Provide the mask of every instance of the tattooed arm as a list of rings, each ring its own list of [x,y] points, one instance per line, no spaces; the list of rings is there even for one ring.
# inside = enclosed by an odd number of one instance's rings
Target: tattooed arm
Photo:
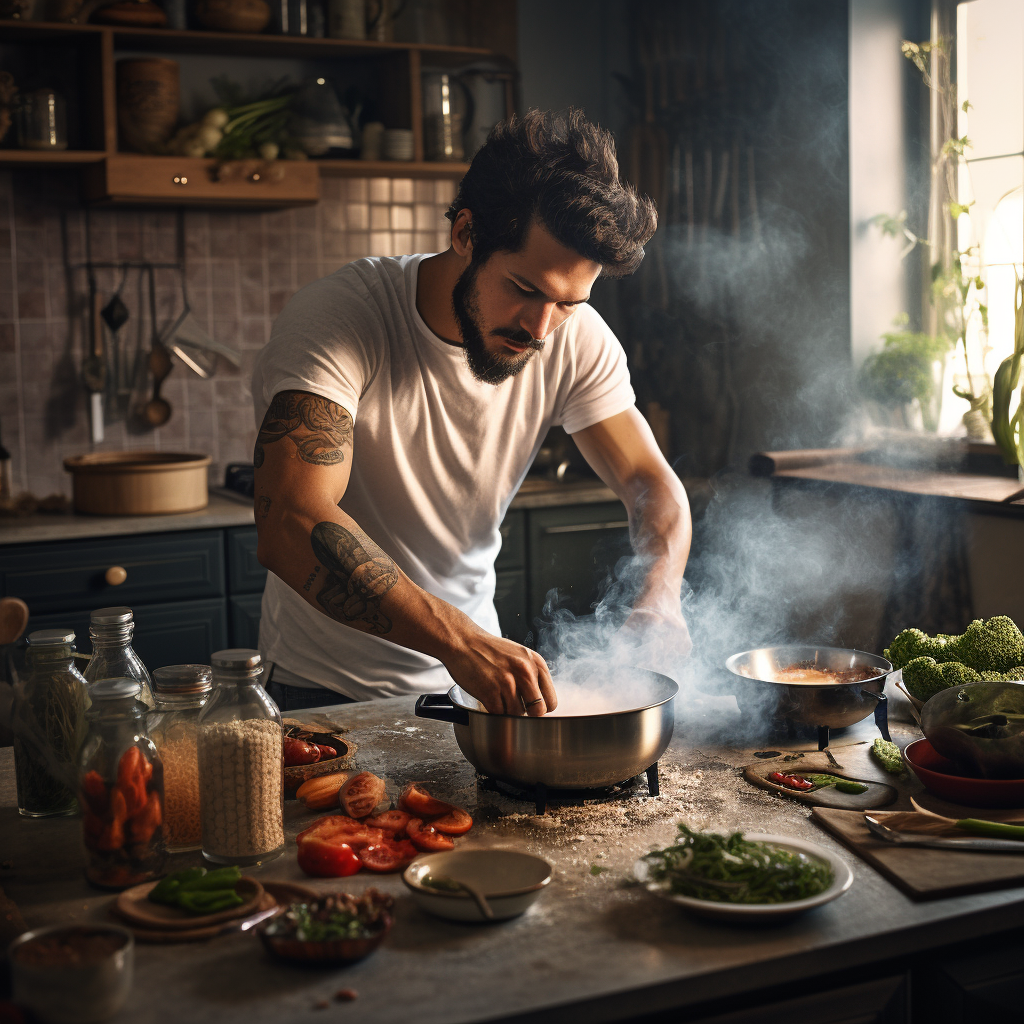
[[[338,505],[348,486],[353,450],[353,424],[350,416],[339,404],[307,392],[287,391],[274,396],[255,442],[255,503],[259,561],[317,610],[345,625],[435,657],[445,665],[455,680],[494,713],[519,713],[532,700],[528,713],[539,716],[557,705],[546,663],[534,652],[482,630],[464,613],[415,585],[394,562]]]

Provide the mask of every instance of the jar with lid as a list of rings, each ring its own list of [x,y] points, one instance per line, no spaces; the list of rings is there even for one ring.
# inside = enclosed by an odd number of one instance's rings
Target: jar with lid
[[[15,682],[12,725],[17,794],[19,813],[29,817],[43,817],[74,814],[77,808],[76,783],[78,755],[85,733],[85,713],[89,703],[87,682],[74,666],[75,632],[63,629],[45,629],[30,633],[24,662]]]
[[[264,691],[260,681],[263,668],[258,650],[231,649],[215,653],[212,658],[213,693],[199,716],[198,751],[203,857],[216,864],[253,864],[277,856],[284,848],[283,807],[283,728],[279,709]]]
[[[147,719],[149,734],[160,755],[164,776],[164,834],[168,852],[174,853],[201,849],[202,843],[199,798],[199,780],[197,738],[199,716],[210,695],[213,675],[209,666],[185,664],[157,668],[152,673],[155,704]]]
[[[100,888],[123,889],[153,879],[162,873],[166,857],[163,832],[163,806],[164,794],[162,762],[146,728],[147,707],[140,700],[140,684],[136,679],[105,679],[92,685],[89,694],[92,704],[87,713],[88,731],[80,759],[79,796],[82,807],[83,839],[87,854],[87,879]]]
[[[92,656],[84,673],[86,681],[91,685],[103,679],[122,678],[134,679],[140,683],[140,700],[151,709],[154,705],[151,676],[131,645],[134,628],[133,612],[129,607],[118,606],[98,609],[91,612],[89,633],[92,646]]]

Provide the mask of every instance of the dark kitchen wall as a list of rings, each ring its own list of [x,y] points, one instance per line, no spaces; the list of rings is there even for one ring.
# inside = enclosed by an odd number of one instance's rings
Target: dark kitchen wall
[[[573,102],[615,130],[623,172],[659,200],[660,226],[641,270],[629,282],[601,282],[593,299],[625,344],[642,410],[655,403],[665,412],[673,457],[683,475],[709,476],[728,465],[741,465],[754,449],[826,445],[842,433],[851,401],[848,71],[849,15],[846,0],[647,0],[546,4],[536,0],[520,0],[520,48],[523,99],[535,106],[559,108]],[[649,76],[653,100],[648,118],[646,95]]]
[[[243,365],[237,370],[221,359],[214,379],[202,380],[177,360],[161,392],[173,407],[170,422],[155,431],[132,427],[132,411],[153,387],[146,365],[151,336],[146,281],[133,269],[122,292],[131,315],[118,338],[129,369],[141,352],[136,386],[119,400],[109,393],[106,439],[96,447],[90,443],[87,395],[80,378],[88,334],[88,278],[83,266],[89,250],[96,261],[144,260],[173,263],[178,247],[178,214],[155,209],[85,210],[79,203],[75,171],[22,171],[0,173],[0,437],[13,458],[15,491],[70,494],[70,479],[61,466],[63,457],[90,451],[141,448],[201,452],[211,455],[210,483],[223,483],[223,467],[231,461],[251,461],[255,430],[249,384],[255,353],[266,343],[274,318],[291,295],[303,285],[358,257],[438,250],[448,240],[443,213],[453,196],[453,183],[403,179],[325,178],[320,203],[314,207],[269,212],[187,211],[183,220],[189,298],[200,323],[215,340],[240,351]],[[159,270],[156,278],[158,326],[165,328],[182,309],[180,287],[174,270]],[[95,275],[103,303],[110,299],[122,275],[105,269]]]

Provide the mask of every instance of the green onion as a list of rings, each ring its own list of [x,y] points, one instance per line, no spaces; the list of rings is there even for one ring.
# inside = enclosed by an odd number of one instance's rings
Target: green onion
[[[956,821],[955,827],[974,834],[998,838],[1024,840],[1024,826],[969,818]]]

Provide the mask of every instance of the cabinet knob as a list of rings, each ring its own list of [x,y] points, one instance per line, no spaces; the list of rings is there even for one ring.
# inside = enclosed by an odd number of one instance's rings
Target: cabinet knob
[[[187,185],[188,181],[187,176],[181,175],[175,175],[172,179],[172,183],[176,185]]]
[[[127,577],[127,573],[124,567],[118,566],[111,566],[105,573],[105,581],[112,586],[117,586],[123,584]]]

